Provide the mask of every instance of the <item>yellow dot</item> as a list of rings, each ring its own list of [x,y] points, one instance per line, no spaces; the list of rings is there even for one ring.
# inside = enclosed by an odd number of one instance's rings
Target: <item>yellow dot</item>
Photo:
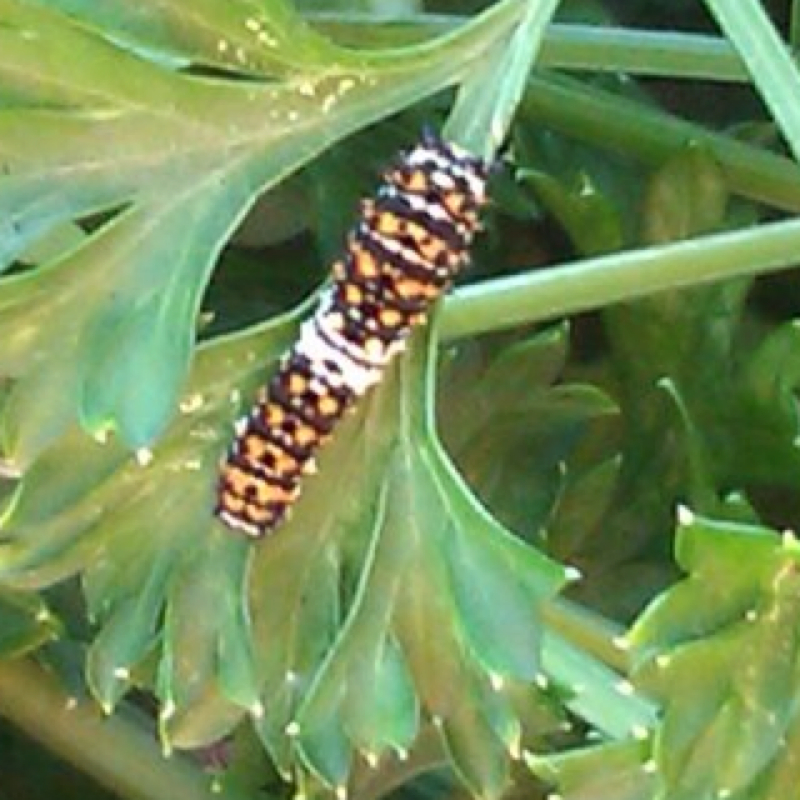
[[[319,399],[318,408],[321,414],[325,416],[331,416],[335,414],[339,411],[340,405],[338,401],[333,396],[327,395]]]

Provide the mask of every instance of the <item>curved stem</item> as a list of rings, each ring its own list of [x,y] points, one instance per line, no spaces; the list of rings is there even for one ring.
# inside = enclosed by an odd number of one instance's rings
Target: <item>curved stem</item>
[[[714,281],[784,269],[796,265],[800,252],[800,220],[790,220],[666,245],[610,255],[480,283],[459,289],[446,299],[440,319],[440,333],[444,339],[456,339],[598,308],[662,291],[700,285]]]
[[[539,56],[540,66],[576,71],[605,72],[684,79],[711,80],[725,82],[748,82],[749,76],[737,52],[720,37],[685,33],[609,28],[593,25],[555,23],[548,26]],[[426,40],[463,25],[465,18],[455,15],[423,14],[389,20],[376,20],[374,15],[359,13],[320,12],[307,15],[310,21],[332,38],[343,44],[362,47],[365,40],[376,46],[397,46]]]
[[[635,158],[649,165],[660,165],[690,144],[699,145],[717,160],[724,173],[729,191],[792,212],[800,212],[800,168],[795,161],[646,106],[608,91],[589,86],[578,80],[555,74],[537,74],[531,78],[521,112],[536,126],[545,125],[568,136],[621,154],[626,158]]]
[[[154,735],[118,715],[114,717],[104,717],[95,704],[69,697],[51,674],[32,661],[20,659],[0,662],[0,714],[35,740],[122,798],[132,800],[212,800],[221,796],[212,791],[209,778],[183,757],[164,758]],[[245,800],[226,792],[226,800]]]

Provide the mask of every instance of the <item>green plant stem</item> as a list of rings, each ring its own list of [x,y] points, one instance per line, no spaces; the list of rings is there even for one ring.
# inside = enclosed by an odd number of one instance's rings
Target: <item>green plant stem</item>
[[[800,104],[796,101],[800,91],[800,75],[788,49],[773,25],[760,0],[706,0],[706,4],[729,40],[733,43],[746,65],[755,86],[761,95],[773,118],[783,133],[796,158],[800,158]]]
[[[440,333],[444,339],[456,339],[598,308],[662,291],[700,285],[718,280],[784,269],[796,264],[800,253],[800,220],[790,220],[671,244],[615,254],[475,284],[458,290],[446,299],[440,320]]]
[[[526,89],[527,81],[547,27],[558,5],[559,0],[527,0],[525,10],[505,47],[494,48],[481,63],[472,70],[460,87],[444,130],[445,136],[454,140],[481,157],[492,160],[508,134],[509,128]]]
[[[118,716],[111,718],[104,717],[95,704],[69,697],[59,685],[54,677],[33,661],[20,659],[0,662],[0,714],[48,749],[121,797],[135,800],[212,800],[221,796],[212,791],[209,778],[198,768],[182,757],[164,758],[152,734]],[[232,794],[225,794],[226,800],[245,800]]]
[[[539,56],[539,65],[578,71],[625,73],[635,75],[734,82],[749,81],[749,74],[734,49],[719,37],[671,32],[657,32],[572,24],[553,24],[548,27]],[[466,20],[462,17],[445,15],[421,15],[399,20],[377,21],[372,16],[355,13],[328,13],[311,14],[309,19],[328,35],[344,45],[360,46],[366,39],[374,46],[396,46],[423,41],[459,27]]]
[[[531,80],[521,111],[534,124],[547,126],[569,136],[642,161],[650,165],[660,164],[691,143],[705,148],[721,165],[730,191],[793,213],[800,211],[800,169],[796,162],[680,119],[609,92],[588,86],[575,79],[554,75],[536,75]]]

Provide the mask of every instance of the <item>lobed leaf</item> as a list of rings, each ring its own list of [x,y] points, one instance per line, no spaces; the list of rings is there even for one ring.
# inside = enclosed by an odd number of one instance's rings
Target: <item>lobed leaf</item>
[[[35,649],[50,640],[57,637],[61,632],[61,627],[56,618],[51,615],[41,598],[33,593],[0,589],[0,658],[13,658]]]
[[[180,417],[148,457],[131,458],[118,443],[92,440],[74,433],[62,438],[21,482],[0,546],[0,576],[6,585],[36,588],[79,572],[98,631],[89,651],[88,676],[93,691],[107,709],[117,703],[145,658],[158,660],[155,689],[162,702],[161,732],[168,744],[194,747],[219,739],[247,712],[280,771],[287,776],[301,763],[329,786],[345,786],[356,753],[374,761],[390,750],[402,755],[412,747],[420,721],[433,719],[460,775],[477,794],[496,796],[506,781],[508,756],[519,749],[519,713],[504,687],[532,680],[539,672],[540,609],[565,581],[565,572],[493,522],[449,464],[428,427],[425,403],[428,390],[419,354],[399,381],[396,373],[370,397],[363,412],[352,416],[323,455],[292,518],[275,538],[256,548],[222,530],[211,514],[217,460],[228,439],[226,429],[263,373],[256,352],[280,353],[294,328],[294,316],[201,348]],[[52,482],[52,502],[38,506],[37,474]],[[82,463],[84,476],[54,472],[54,463]],[[513,622],[511,627],[492,624],[496,613]],[[200,619],[195,611],[213,602]]]
[[[2,449],[18,470],[24,469],[78,417],[92,433],[112,427],[131,449],[148,445],[165,429],[186,378],[202,296],[218,254],[257,196],[302,166],[336,140],[457,81],[470,60],[486,50],[514,21],[515,3],[499,6],[457,33],[423,45],[365,56],[328,45],[277,1],[265,11],[244,0],[234,5],[205,2],[189,14],[183,5],[158,3],[137,10],[139,21],[155,24],[157,12],[196,48],[234,29],[259,51],[273,50],[265,38],[276,37],[292,71],[273,81],[247,58],[245,45],[233,47],[242,68],[256,70],[261,80],[235,81],[177,72],[112,43],[72,19],[21,0],[3,0],[1,73],[17,102],[0,110],[0,270],[10,266],[22,252],[59,225],[101,214],[92,235],[35,269],[0,282],[0,372],[15,379],[3,418]],[[47,59],[40,59],[42,37],[55,42]],[[119,17],[119,4],[105,10]]]
[[[526,756],[527,764],[537,776],[549,783],[558,785],[560,797],[564,800],[650,800],[657,795],[657,780],[649,766],[649,742],[625,741],[549,756]]]
[[[789,768],[786,738],[796,722],[797,663],[798,563],[800,551],[793,537],[782,538],[765,528],[704,519],[684,511],[676,539],[677,560],[690,575],[647,608],[630,633],[630,639],[641,659],[637,682],[664,702],[665,718],[655,737],[654,752],[666,796],[678,798],[733,796],[762,797],[760,789]]]

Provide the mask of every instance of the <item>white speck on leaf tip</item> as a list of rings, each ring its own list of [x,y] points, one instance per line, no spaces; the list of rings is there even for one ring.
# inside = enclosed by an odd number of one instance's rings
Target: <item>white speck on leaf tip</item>
[[[238,62],[244,65],[247,60],[247,56],[246,52],[243,48],[239,47],[236,51],[236,58]]]
[[[569,582],[573,583],[581,580],[583,576],[581,572],[577,567],[571,565],[567,565],[564,570],[565,579]]]
[[[221,782],[215,778],[211,784],[211,792],[214,794],[221,794],[223,789]]]
[[[368,766],[372,769],[377,769],[379,762],[379,757],[376,753],[372,752],[367,752],[363,754]]]
[[[300,115],[297,111],[290,111],[287,116],[287,117],[290,122],[294,122],[298,120]]]
[[[787,529],[782,532],[782,543],[784,547],[795,547],[798,543],[798,539],[794,531]]]
[[[78,707],[79,703],[77,698],[73,696],[69,696],[65,704],[65,711],[73,711]]]
[[[622,679],[616,683],[615,688],[619,694],[626,696],[631,696],[635,694],[635,688],[631,682],[625,679]]]
[[[497,692],[502,691],[505,685],[505,681],[501,675],[494,673],[490,673],[489,678],[492,689]]]
[[[546,800],[563,800],[563,799],[562,795],[555,793],[551,793],[546,796]]]
[[[52,616],[47,608],[42,608],[35,614],[35,620],[38,622],[43,623],[47,622],[51,620]]]
[[[677,509],[677,518],[680,525],[688,526],[694,523],[695,517],[694,513],[687,507],[683,505],[679,505]]]
[[[93,437],[96,442],[102,445],[106,444],[110,441],[111,435],[111,430],[107,427],[101,429],[94,432]]]
[[[174,714],[176,709],[174,702],[169,698],[164,704],[160,712],[159,716],[162,722],[169,720]]]
[[[727,788],[722,788],[717,791],[717,796],[720,800],[724,800],[730,797],[732,793],[731,789]]]
[[[322,112],[325,114],[329,113],[330,111],[336,103],[337,99],[335,95],[331,94],[326,97],[323,101],[322,106]]]
[[[229,394],[229,400],[231,404],[238,406],[241,400],[241,392],[237,389],[232,389]]]
[[[314,84],[309,81],[302,81],[298,87],[298,92],[302,95],[309,97],[314,96],[315,92]]]
[[[754,622],[758,620],[758,613],[756,609],[749,609],[744,616],[746,621],[750,622]]]
[[[229,44],[226,40],[220,39],[217,45],[218,52],[224,54],[229,48]]]
[[[543,690],[547,690],[550,686],[550,682],[547,676],[543,673],[539,672],[535,677],[535,683],[539,688]]]
[[[443,725],[443,721],[442,717],[438,715],[434,715],[431,719],[433,725],[437,727],[442,727]]]
[[[340,94],[344,94],[354,88],[357,82],[351,78],[345,78],[340,81],[338,86],[338,90]]]
[[[105,702],[101,704],[101,710],[105,716],[111,716],[113,713],[113,704]]]
[[[631,729],[631,733],[634,739],[641,740],[646,740],[649,736],[649,731],[647,727],[640,725],[634,725]]]
[[[21,478],[22,474],[21,470],[9,461],[0,459],[0,477],[15,480]]]
[[[146,448],[139,448],[135,453],[135,458],[140,467],[145,467],[152,463],[154,456],[152,451]]]
[[[265,712],[265,708],[261,702],[256,702],[251,706],[250,711],[253,718],[258,719],[263,719]]]
[[[248,18],[245,22],[245,27],[250,30],[254,32],[258,32],[261,28],[261,24],[257,19],[253,18]]]
[[[258,35],[258,40],[263,44],[268,47],[273,48],[277,46],[277,41],[275,38],[265,31],[261,31]]]
[[[116,667],[113,671],[113,676],[119,680],[126,681],[130,679],[130,670],[125,667]]]
[[[292,670],[287,670],[285,674],[285,678],[286,682],[292,684],[296,682],[298,677],[297,673]]]
[[[396,748],[396,754],[399,761],[404,762],[408,760],[409,754],[407,750],[403,748]]]
[[[657,667],[662,669],[668,667],[672,660],[669,655],[660,655],[656,657],[655,662]]]
[[[523,754],[520,741],[518,736],[515,736],[513,740],[509,743],[508,748],[509,757],[514,761],[521,761]]]
[[[346,786],[341,785],[335,788],[335,793],[338,800],[346,800],[348,794]]]
[[[202,394],[196,393],[184,398],[180,403],[179,406],[180,411],[185,414],[190,414],[199,409],[204,405],[204,398]]]
[[[658,768],[656,763],[652,758],[643,763],[642,767],[642,771],[648,774],[655,774]]]
[[[184,462],[185,469],[192,471],[199,471],[202,467],[202,463],[201,459],[197,458],[195,459],[189,459]]]
[[[285,731],[286,735],[292,738],[299,736],[300,732],[300,727],[297,721],[292,721],[286,726]]]
[[[629,639],[624,635],[613,637],[612,642],[615,648],[621,651],[625,652],[631,650],[631,643]]]
[[[497,148],[503,143],[505,136],[504,131],[504,127],[500,119],[494,118],[491,123],[490,130],[490,134],[492,142]]]

